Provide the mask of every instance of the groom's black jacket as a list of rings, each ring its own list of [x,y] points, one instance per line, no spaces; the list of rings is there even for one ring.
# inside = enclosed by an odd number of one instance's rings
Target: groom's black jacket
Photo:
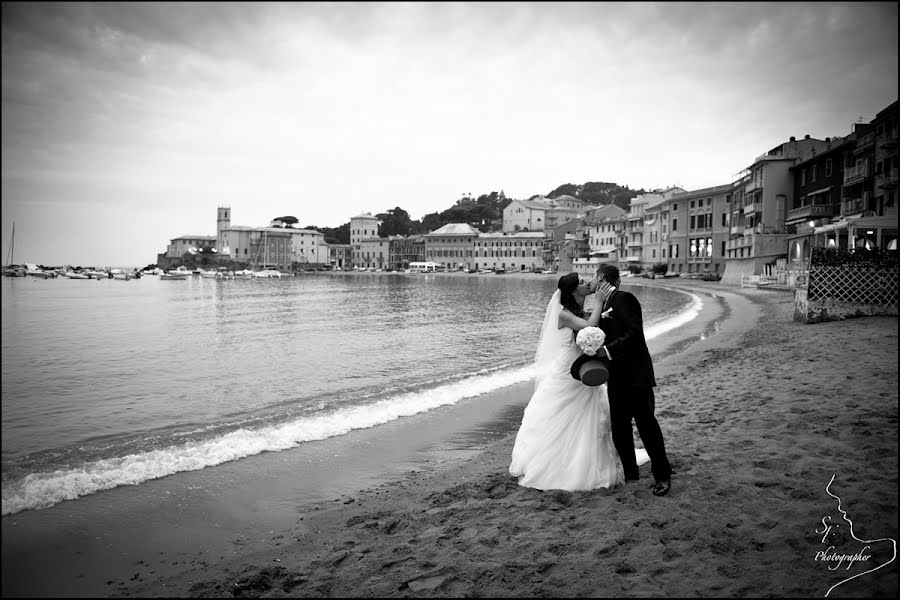
[[[603,360],[610,372],[609,386],[648,387],[656,387],[656,382],[652,362],[644,335],[642,313],[640,303],[634,295],[628,292],[615,290],[604,305],[595,310],[613,309],[609,317],[600,319],[599,327],[603,330],[606,336],[605,346],[613,360]],[[573,364],[570,371],[573,377],[580,380],[579,373],[580,368],[586,361],[599,360],[598,356],[582,354]],[[606,357],[601,349],[597,355]]]

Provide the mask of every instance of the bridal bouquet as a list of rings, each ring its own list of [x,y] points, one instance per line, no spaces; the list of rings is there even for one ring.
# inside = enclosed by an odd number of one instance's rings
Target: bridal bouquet
[[[585,327],[578,332],[576,338],[576,343],[584,353],[590,356],[594,356],[603,345],[605,340],[605,334],[603,330],[597,327]]]

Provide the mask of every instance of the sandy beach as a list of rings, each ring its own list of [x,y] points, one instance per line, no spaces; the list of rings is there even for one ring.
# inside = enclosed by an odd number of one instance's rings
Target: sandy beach
[[[160,523],[123,512],[111,526],[120,537],[135,540],[126,561],[113,567],[96,546],[80,545],[76,534],[45,547],[25,542],[34,514],[4,519],[4,550],[3,595],[103,595],[128,597],[820,597],[894,597],[897,590],[897,317],[870,317],[807,325],[793,322],[793,295],[788,292],[733,288],[705,282],[669,280],[658,284],[688,289],[704,298],[701,317],[650,344],[657,372],[657,412],[674,472],[669,496],[652,497],[649,464],[641,468],[641,481],[595,492],[543,492],[518,486],[507,470],[515,432],[532,385],[516,385],[420,420],[416,435],[398,423],[394,442],[376,442],[371,431],[354,434],[362,451],[338,467],[348,482],[341,488],[332,485],[318,497],[291,498],[290,491],[278,487],[286,472],[270,466],[293,452],[271,453],[231,468],[243,471],[267,465],[253,487],[258,497],[269,492],[280,501],[265,509],[281,518],[265,523],[255,540],[212,552],[209,533],[190,538],[198,523],[222,517],[189,506],[170,516],[178,525],[170,543],[151,548],[139,542]],[[391,447],[426,449],[414,463],[400,450],[390,468],[356,464],[364,454],[384,460]],[[429,444],[428,437],[448,434],[446,440]],[[87,531],[81,537],[99,537],[109,532]]]

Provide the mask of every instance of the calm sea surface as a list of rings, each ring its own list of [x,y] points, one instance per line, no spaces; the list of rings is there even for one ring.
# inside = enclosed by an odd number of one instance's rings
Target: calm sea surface
[[[9,514],[184,471],[201,469],[267,451],[275,451],[405,417],[532,378],[530,366],[546,306],[557,278],[484,275],[316,273],[281,279],[161,281],[153,275],[132,281],[2,278],[2,514]],[[686,293],[662,288],[625,284],[642,302],[648,339],[696,315],[700,300]]]

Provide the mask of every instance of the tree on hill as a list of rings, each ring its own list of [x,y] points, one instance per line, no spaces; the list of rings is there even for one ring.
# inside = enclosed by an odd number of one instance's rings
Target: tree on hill
[[[411,234],[413,230],[413,223],[407,211],[399,207],[396,207],[384,213],[380,213],[375,216],[382,222],[379,228],[379,236],[384,237],[399,235],[407,236]]]
[[[315,230],[323,233],[325,242],[331,244],[350,244],[350,223],[348,222],[336,228],[320,227],[313,225],[309,225],[307,229]]]
[[[273,219],[273,223],[281,223],[281,226],[291,228],[299,222],[297,218],[293,216],[284,216]]]
[[[548,194],[547,197],[554,198],[564,195],[571,195],[591,205],[599,205],[614,204],[627,211],[631,199],[642,193],[647,193],[642,189],[633,191],[626,186],[621,186],[615,183],[601,182],[588,182],[580,186],[569,183],[560,186]]]
[[[478,195],[474,200],[471,193],[464,194],[450,207],[442,211],[426,214],[421,220],[412,220],[404,209],[397,207],[375,215],[381,222],[379,235],[384,237],[394,235],[419,235],[432,232],[450,223],[466,223],[482,232],[499,231],[502,227],[503,210],[512,202],[502,191]],[[613,204],[628,211],[631,199],[642,193],[646,193],[644,189],[633,190],[626,186],[605,182],[588,182],[581,185],[569,183],[561,185],[548,194],[547,198],[554,198],[564,195],[571,195],[591,205]],[[337,228],[322,228],[311,225],[307,228],[318,230],[324,234],[327,243],[350,244],[350,226],[349,221]],[[539,193],[528,199],[542,197]],[[281,220],[294,217],[282,217]]]

